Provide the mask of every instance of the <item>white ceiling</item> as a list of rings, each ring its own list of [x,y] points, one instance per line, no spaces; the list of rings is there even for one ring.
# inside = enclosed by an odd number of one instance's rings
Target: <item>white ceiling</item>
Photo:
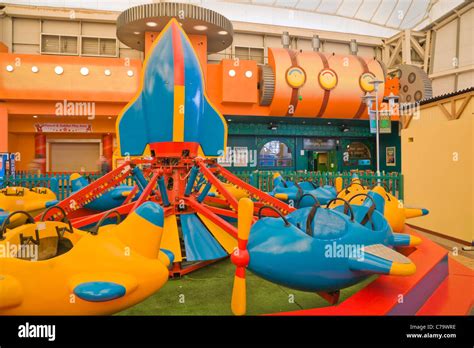
[[[173,2],[180,2],[196,4],[216,11],[224,15],[233,21],[268,24],[319,30],[325,30],[383,37],[393,36],[401,30],[408,29],[420,30],[462,3],[469,0],[179,0]],[[109,10],[121,11],[129,7],[150,2],[160,2],[160,0],[10,0],[3,1],[7,3],[32,5]]]

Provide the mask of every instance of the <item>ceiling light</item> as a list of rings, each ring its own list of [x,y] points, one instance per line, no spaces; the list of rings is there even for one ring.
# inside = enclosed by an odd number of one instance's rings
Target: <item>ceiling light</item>
[[[89,69],[86,67],[82,67],[80,70],[81,75],[86,76],[89,74]]]
[[[12,72],[14,69],[12,65],[8,65],[7,64],[6,69],[8,72]]]
[[[32,66],[31,70],[34,74],[35,73],[39,72],[39,68],[36,66]]]
[[[341,131],[345,133],[349,131],[350,130],[347,126],[343,125],[342,125],[339,127]]]
[[[248,78],[251,78],[253,75],[252,71],[249,70],[245,72],[245,76]]]
[[[135,36],[136,35],[140,35],[141,32],[139,31],[134,31]]]
[[[223,30],[221,31],[219,31],[218,34],[221,35],[226,35],[229,33],[227,31]]]
[[[197,25],[193,27],[195,30],[200,31],[204,31],[208,29],[208,27],[204,25]]]
[[[235,77],[236,73],[235,70],[231,69],[228,73],[230,77]]]
[[[64,70],[61,66],[56,66],[54,69],[55,73],[58,75],[59,75],[63,74]]]
[[[33,115],[33,119],[34,117],[35,119],[39,117],[37,115]]]
[[[111,117],[110,115],[108,118],[109,120],[113,118]]]
[[[145,24],[149,27],[156,27],[159,25],[155,22],[148,22]]]
[[[111,74],[111,70],[110,69],[106,69],[105,68],[104,73],[106,76],[110,76]]]
[[[128,70],[127,73],[127,74],[129,77],[133,77],[134,76],[134,72],[132,70]]]
[[[268,126],[268,129],[271,130],[277,130],[278,128],[278,126],[272,123],[271,122]]]

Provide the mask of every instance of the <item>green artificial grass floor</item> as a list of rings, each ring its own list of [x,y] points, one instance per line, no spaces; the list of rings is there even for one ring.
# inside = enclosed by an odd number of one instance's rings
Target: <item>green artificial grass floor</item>
[[[117,314],[120,315],[232,315],[230,308],[231,297],[235,267],[228,258],[191,273],[179,279],[170,279],[163,288],[142,302]],[[290,311],[328,306],[328,303],[317,294],[294,290],[266,281],[247,271],[247,315],[256,315]],[[376,279],[374,276],[361,283],[341,291],[340,303]]]

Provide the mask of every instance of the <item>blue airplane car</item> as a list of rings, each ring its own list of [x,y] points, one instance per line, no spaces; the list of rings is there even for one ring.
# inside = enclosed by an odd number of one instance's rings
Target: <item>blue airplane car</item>
[[[320,204],[325,205],[338,195],[334,186],[326,185],[319,187],[312,182],[305,181],[298,183],[286,180],[278,173],[275,173],[274,178],[274,189],[269,194],[290,204],[293,202],[293,205],[297,208],[310,207],[315,204],[315,197]]]
[[[422,241],[417,237],[406,234],[393,233],[383,214],[385,203],[383,197],[371,191],[361,206],[350,205],[346,202],[334,209],[323,208],[317,203],[312,206],[299,209],[285,216],[261,218],[252,226],[247,247],[249,258],[248,269],[267,280],[290,288],[312,292],[331,292],[351,286],[374,274],[397,275],[412,275],[417,268],[408,258],[392,248],[417,245]]]
[[[132,191],[134,187],[126,185],[119,185],[101,195],[85,205],[85,208],[97,211],[105,211],[116,208],[123,204],[125,200]],[[81,189],[85,187],[89,184],[88,180],[84,177],[77,173],[73,173],[70,177],[73,192],[79,191]],[[135,199],[139,198],[140,193],[137,193],[134,198]]]

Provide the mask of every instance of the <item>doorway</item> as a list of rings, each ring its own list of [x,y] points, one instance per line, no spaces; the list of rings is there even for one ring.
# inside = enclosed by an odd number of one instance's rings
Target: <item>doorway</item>
[[[100,139],[66,139],[48,139],[47,154],[47,171],[56,172],[92,172],[99,171],[99,158],[102,152],[102,145]]]
[[[308,169],[313,171],[328,172],[333,172],[337,171],[336,151],[309,151],[309,155],[310,159],[309,167]]]

